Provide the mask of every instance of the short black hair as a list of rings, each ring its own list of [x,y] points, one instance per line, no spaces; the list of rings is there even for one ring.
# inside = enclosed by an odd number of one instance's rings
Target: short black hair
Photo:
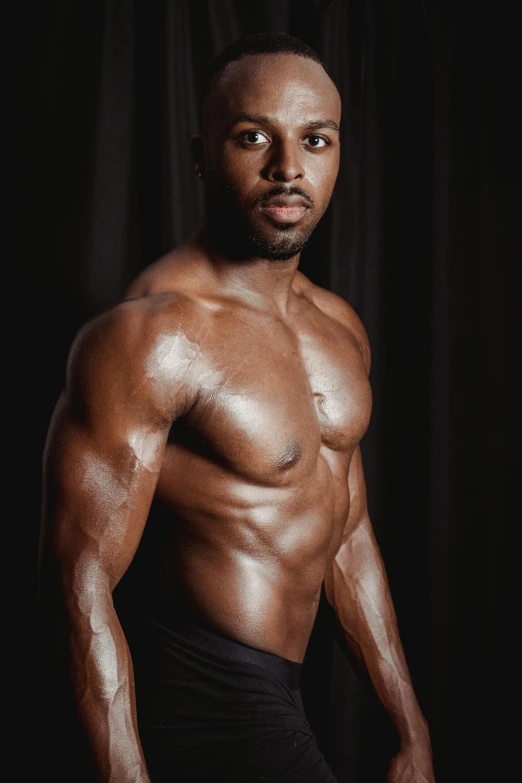
[[[282,32],[258,32],[236,40],[227,46],[218,54],[213,63],[200,94],[199,109],[199,128],[203,129],[204,114],[210,97],[228,64],[249,55],[286,53],[295,54],[316,61],[327,71],[326,66],[317,52],[302,40],[292,35]]]

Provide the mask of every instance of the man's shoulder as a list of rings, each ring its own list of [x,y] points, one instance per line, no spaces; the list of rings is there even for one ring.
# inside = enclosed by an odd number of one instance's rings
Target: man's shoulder
[[[67,366],[68,381],[73,378],[86,381],[90,378],[97,378],[111,385],[121,379],[127,386],[143,386],[144,379],[168,374],[173,379],[176,372],[187,367],[198,352],[198,335],[201,328],[201,307],[199,303],[183,292],[172,290],[127,297],[111,307],[95,315],[82,326],[74,338],[69,354]]]
[[[181,291],[172,290],[125,297],[111,307],[98,313],[88,320],[79,330],[75,339],[75,345],[88,346],[92,344],[113,346],[117,349],[127,348],[134,351],[139,348],[146,350],[154,345],[158,337],[162,338],[170,333],[177,334],[181,331],[189,331],[191,326],[196,322],[196,313],[200,308],[195,300]]]
[[[366,330],[360,318],[353,307],[343,298],[334,292],[312,283],[306,276],[300,273],[302,289],[317,308],[327,316],[343,326],[354,338],[360,347],[368,369],[370,364],[370,346]]]

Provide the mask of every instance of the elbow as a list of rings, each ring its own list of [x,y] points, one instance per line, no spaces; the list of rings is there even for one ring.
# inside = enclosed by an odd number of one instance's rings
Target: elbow
[[[106,624],[108,615],[113,609],[113,602],[109,576],[98,561],[83,554],[79,557],[51,565],[41,573],[38,598],[39,614],[43,622],[59,627],[66,633],[89,628],[92,633]]]

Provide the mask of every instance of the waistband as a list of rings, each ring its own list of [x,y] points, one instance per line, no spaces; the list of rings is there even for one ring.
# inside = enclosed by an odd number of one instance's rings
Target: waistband
[[[211,653],[231,661],[255,665],[270,673],[276,678],[292,690],[298,690],[303,664],[285,658],[247,645],[235,639],[225,636],[218,631],[202,624],[192,617],[180,623],[171,624],[162,617],[149,616],[149,620],[168,631],[172,635],[187,640]]]

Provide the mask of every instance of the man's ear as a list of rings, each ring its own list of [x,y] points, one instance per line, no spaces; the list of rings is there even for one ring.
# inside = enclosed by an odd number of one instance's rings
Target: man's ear
[[[205,159],[204,144],[202,135],[199,134],[192,136],[190,145],[191,149],[191,153],[195,164],[195,171],[198,176],[202,178],[205,176]]]

